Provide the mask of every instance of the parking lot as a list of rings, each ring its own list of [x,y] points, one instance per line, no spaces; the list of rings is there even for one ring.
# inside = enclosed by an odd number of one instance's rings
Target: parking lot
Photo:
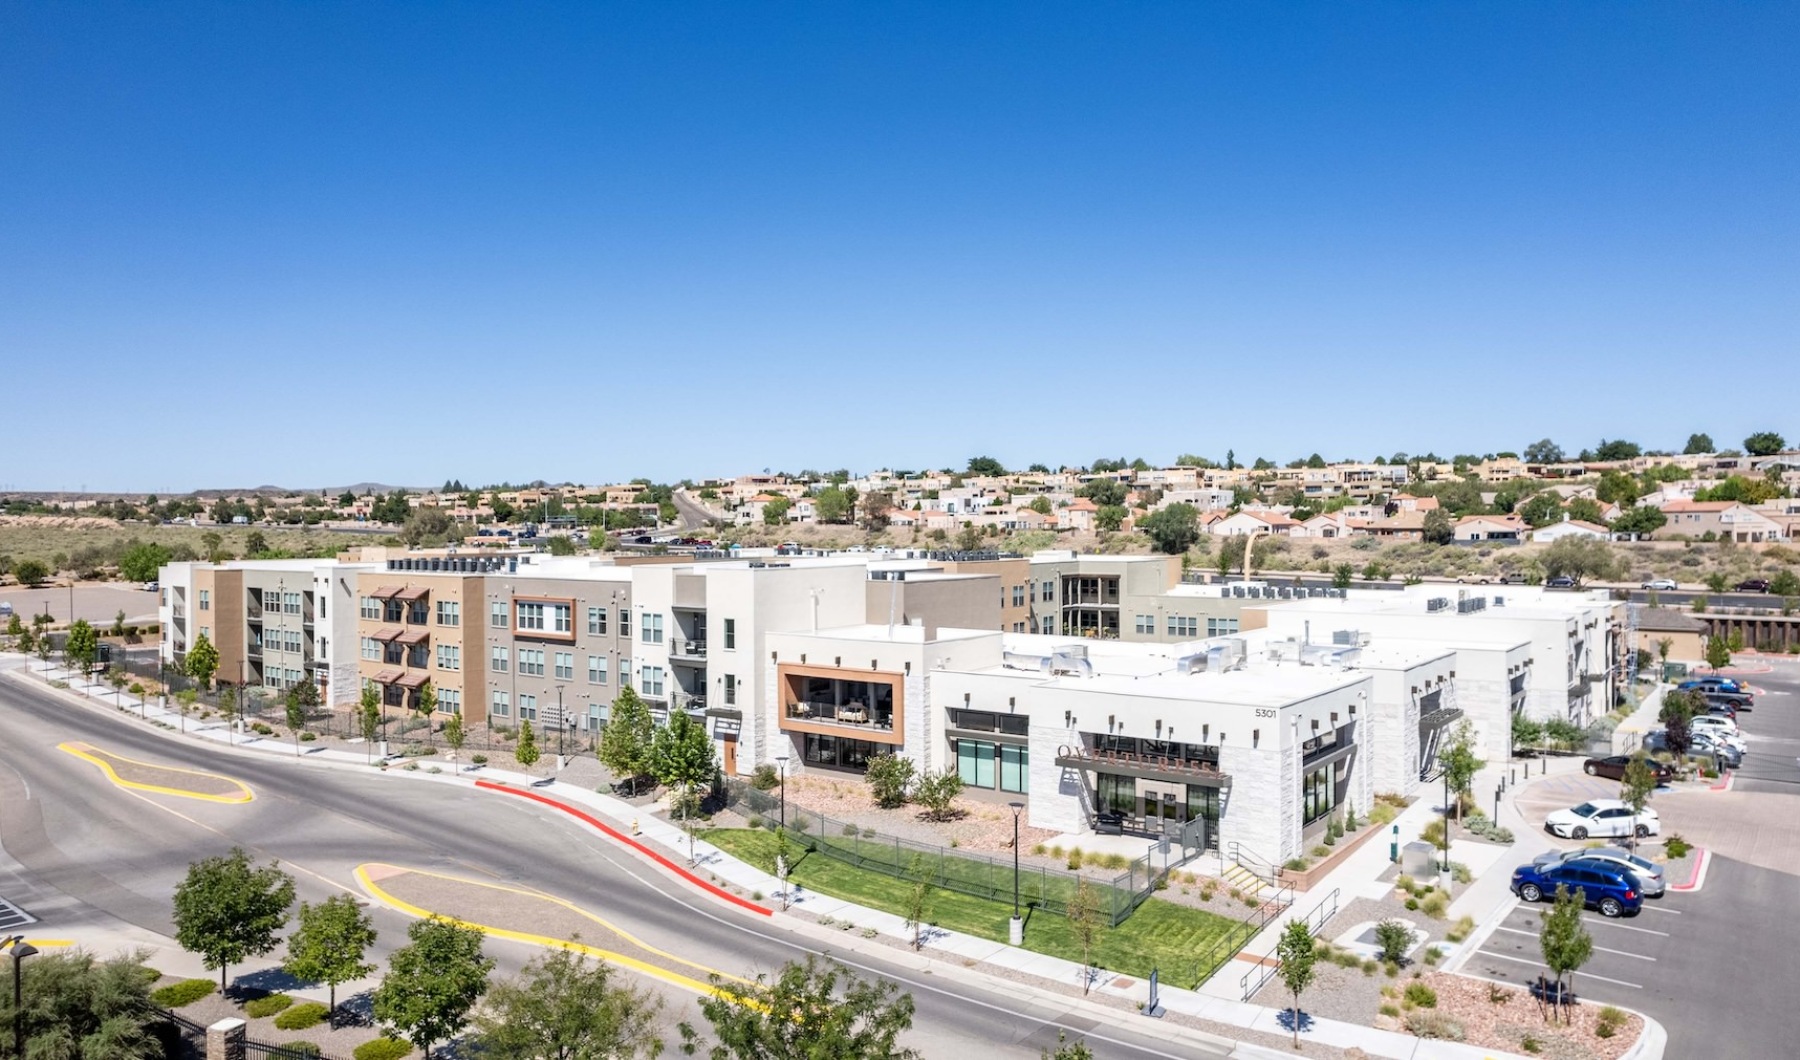
[[[1769,672],[1747,678],[1758,691],[1755,709],[1738,717],[1750,748],[1742,769],[1733,776],[1730,790],[1660,788],[1650,802],[1661,818],[1663,836],[1677,833],[1708,852],[1703,887],[1694,891],[1675,891],[1693,876],[1696,855],[1668,863],[1668,896],[1646,901],[1640,914],[1611,921],[1590,910],[1583,917],[1596,947],[1590,960],[1573,978],[1578,997],[1645,1011],[1669,1031],[1668,1056],[1792,1056],[1790,1001],[1800,960],[1792,929],[1800,902],[1800,663],[1777,659]],[[1541,914],[1550,906],[1518,904],[1460,969],[1470,974],[1525,985],[1544,972],[1538,938]],[[1518,794],[1517,806],[1540,829],[1546,813],[1593,798],[1617,798],[1619,783],[1576,773],[1535,780]],[[1564,849],[1583,845],[1540,833],[1552,845]],[[1658,853],[1662,836],[1644,844],[1646,854]]]

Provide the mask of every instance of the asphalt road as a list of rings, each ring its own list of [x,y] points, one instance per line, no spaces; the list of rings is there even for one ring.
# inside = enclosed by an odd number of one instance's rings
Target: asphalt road
[[[713,519],[713,515],[704,506],[681,490],[677,489],[672,492],[672,501],[678,512],[680,530],[687,531],[697,529],[706,525]]]
[[[571,900],[623,926],[653,945],[713,968],[741,975],[772,971],[803,954],[803,937],[696,897],[687,888],[558,814],[500,796],[343,770],[324,770],[274,757],[184,742],[61,700],[51,693],[2,681],[0,699],[0,843],[46,906],[62,909],[66,924],[103,914],[160,934],[172,934],[168,898],[190,861],[243,845],[259,859],[276,858],[295,875],[300,899],[313,901],[355,887],[351,872],[358,863],[381,862],[522,884]],[[1055,996],[1024,1000],[958,976],[952,979],[897,950],[895,959],[857,957],[857,967],[901,984],[918,1004],[911,1044],[930,1056],[949,1056],[980,1042],[982,1056],[1034,1058],[1065,1029],[1071,1038],[1085,1036],[1101,1057],[1129,1060],[1227,1055],[1102,1024]],[[55,749],[67,740],[82,740],[124,756],[237,776],[253,786],[258,798],[245,806],[221,805],[125,791],[108,783],[94,767]],[[506,972],[521,965],[531,952],[516,944],[492,940],[488,947]],[[404,934],[406,919],[383,910],[375,914],[385,949]],[[667,992],[670,1019],[699,1019],[691,996]]]

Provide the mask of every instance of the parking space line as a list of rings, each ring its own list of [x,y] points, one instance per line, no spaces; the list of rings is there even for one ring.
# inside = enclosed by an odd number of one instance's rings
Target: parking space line
[[[1592,947],[1597,951],[1615,954],[1638,959],[1655,962],[1657,958],[1596,945]],[[1539,937],[1538,932],[1504,926],[1500,925],[1495,928],[1496,931],[1504,932],[1532,937]]]
[[[1513,956],[1505,954],[1495,953],[1483,949],[1476,951],[1477,956],[1485,956],[1527,965],[1540,970],[1544,967],[1542,962]],[[1642,985],[1589,973],[1583,972],[1579,974],[1587,978],[1635,989],[1643,989]]]
[[[1642,985],[1585,972],[1579,973],[1586,978],[1605,982],[1635,989],[1643,989]]]
[[[1683,915],[1682,911],[1655,906],[1646,902],[1642,907],[1643,910],[1661,913],[1669,915]]]
[[[1584,923],[1594,924],[1611,927],[1665,937],[1669,937],[1669,933],[1617,923],[1613,920],[1585,917],[1581,918]]]

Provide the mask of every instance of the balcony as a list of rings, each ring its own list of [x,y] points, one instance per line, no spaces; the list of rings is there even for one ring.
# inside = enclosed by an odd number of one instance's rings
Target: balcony
[[[1182,782],[1214,787],[1228,787],[1232,778],[1210,763],[1161,755],[1126,752],[1096,751],[1085,747],[1065,745],[1059,748],[1055,762],[1059,767],[1121,775],[1144,779]]]
[[[672,661],[684,662],[696,664],[704,664],[707,654],[707,641],[703,639],[690,640],[677,638],[671,642],[670,655]]]
[[[850,730],[869,732],[893,733],[893,715],[891,710],[873,710],[859,704],[848,704],[840,705],[823,702],[794,702],[787,705],[786,717],[794,721],[831,724]]]

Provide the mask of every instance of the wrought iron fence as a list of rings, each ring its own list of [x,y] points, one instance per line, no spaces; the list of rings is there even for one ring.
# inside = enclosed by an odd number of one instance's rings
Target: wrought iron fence
[[[934,887],[995,901],[1011,900],[1014,892],[1014,859],[960,853],[948,847],[888,836],[808,810],[789,807],[786,830],[806,850],[837,861],[909,881],[929,875]],[[1203,829],[1191,829],[1156,845],[1113,877],[1096,877],[1039,866],[1019,868],[1018,893],[1022,904],[1063,916],[1083,885],[1113,926],[1119,925],[1153,894],[1168,872],[1198,855],[1205,846]],[[735,778],[727,778],[723,794],[725,805],[773,828],[779,827],[780,799]]]

